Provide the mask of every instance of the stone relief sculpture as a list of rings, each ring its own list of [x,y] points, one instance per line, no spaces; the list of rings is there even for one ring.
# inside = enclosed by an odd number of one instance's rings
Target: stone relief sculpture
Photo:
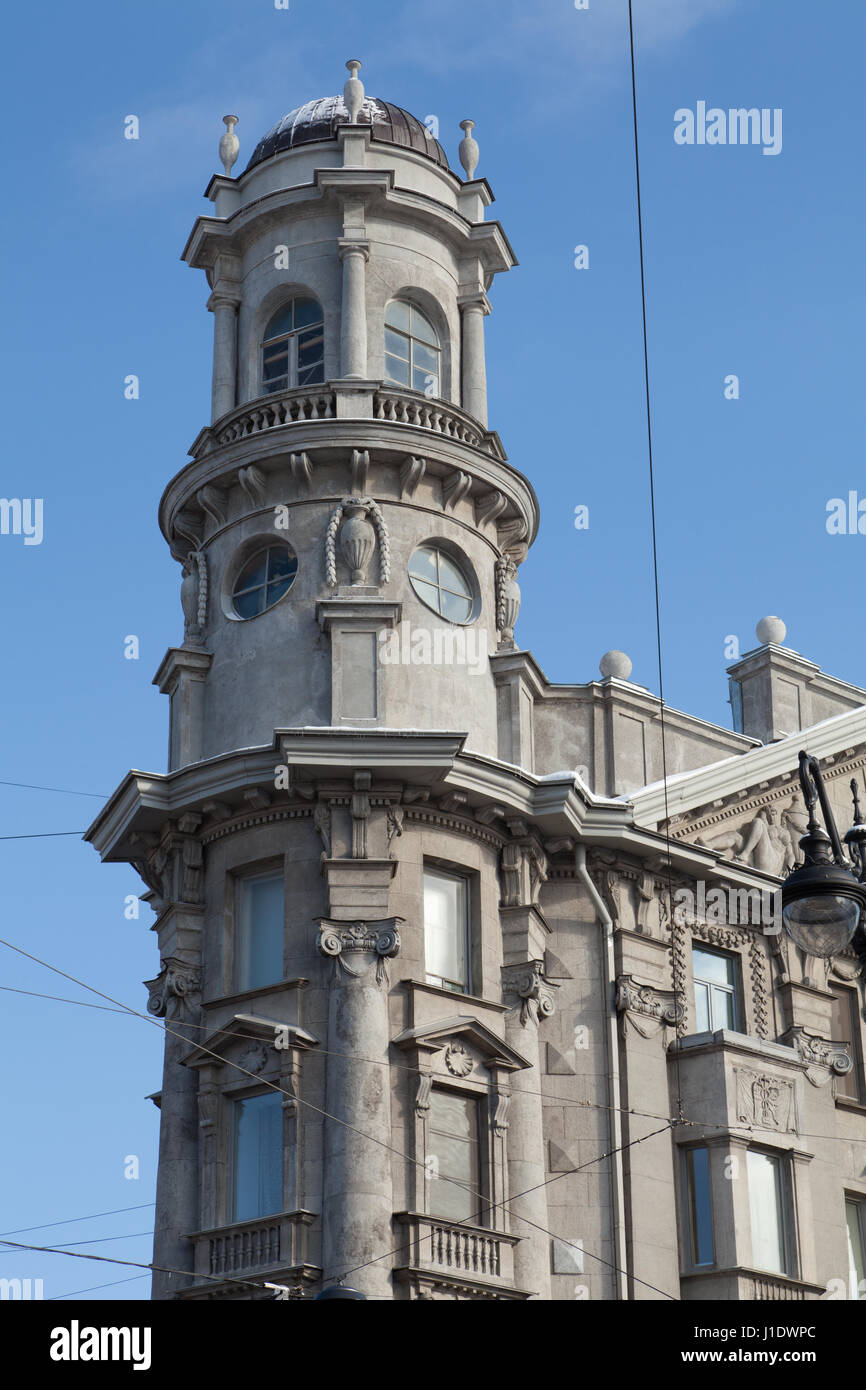
[[[208,583],[206,556],[202,550],[194,550],[189,553],[183,565],[181,589],[181,601],[184,618],[184,643],[188,644],[199,645],[203,636],[206,619]]]
[[[327,527],[325,549],[325,566],[327,582],[334,589],[337,585],[336,555],[337,537],[339,531],[341,556],[351,571],[351,584],[363,584],[377,539],[379,543],[379,584],[386,585],[390,577],[390,543],[387,528],[381,510],[375,500],[367,496],[352,496],[344,498],[332,514]]]
[[[799,834],[794,840],[789,823],[781,824],[779,808],[773,805],[759,807],[754,820],[739,828],[733,828],[721,834],[697,837],[695,844],[725,854],[730,858],[747,863],[758,870],[778,877],[797,861]],[[789,818],[792,810],[788,808],[785,814]]]

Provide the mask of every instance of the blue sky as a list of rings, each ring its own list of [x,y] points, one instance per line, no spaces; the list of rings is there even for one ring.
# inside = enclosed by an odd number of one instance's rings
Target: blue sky
[[[205,280],[177,259],[214,171],[223,113],[238,113],[242,166],[261,135],[295,104],[339,90],[347,57],[361,57],[367,91],[437,120],[455,166],[460,118],[474,118],[484,174],[521,266],[495,284],[487,327],[491,425],[541,498],[542,532],[521,573],[524,602],[517,635],[554,681],[592,680],[605,649],[626,649],[637,681],[657,690],[626,0],[532,0],[438,0],[435,4],[292,0],[285,11],[264,0],[150,0],[149,5],[18,6],[7,15],[6,161],[3,497],[44,498],[44,539],[38,547],[0,535],[4,639],[2,780],[108,795],[129,767],[164,769],[168,706],[150,682],[166,647],[180,640],[179,572],[156,528],[156,502],[209,413],[211,324]],[[864,142],[861,72],[866,10],[859,0],[635,0],[636,39],[666,698],[672,705],[729,725],[724,644],[730,634],[748,651],[760,616],[775,612],[788,623],[788,643],[831,672],[866,687],[866,659],[850,597],[860,591],[864,537],[826,534],[826,502],[866,486],[862,470]],[[7,993],[0,996],[6,1131],[0,1160],[1,1230],[144,1204],[153,1198],[158,1114],[143,1097],[161,1085],[161,1039],[156,1028],[118,1015]],[[73,837],[0,841],[4,937],[140,1009],[158,962],[146,907],[138,922],[124,920],[124,896],[142,888],[131,868],[101,867],[92,849]],[[783,109],[783,149],[775,158],[755,147],[675,145],[674,111],[706,104]],[[0,785],[0,836],[85,829],[100,800]],[[140,1261],[150,1257],[148,1208],[18,1236],[44,1244],[125,1236],[79,1249]],[[0,1253],[0,1277],[43,1277],[46,1298],[132,1276],[135,1271],[63,1257]],[[83,999],[83,991],[0,947],[0,984]],[[145,1279],[96,1291],[93,1298],[143,1298]],[[122,139],[127,114],[140,117],[140,141]],[[126,374],[140,376],[140,400],[123,399]],[[141,660],[123,659],[126,635],[139,636]],[[574,270],[575,245],[589,246],[589,270]],[[724,399],[724,377],[740,377],[740,399]],[[590,506],[589,530],[573,528],[577,505]],[[139,1156],[139,1180],[124,1179],[125,1156]]]

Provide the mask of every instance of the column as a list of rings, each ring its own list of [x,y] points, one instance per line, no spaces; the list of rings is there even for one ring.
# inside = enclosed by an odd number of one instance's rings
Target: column
[[[369,1299],[390,1300],[393,1296],[390,1279],[392,1260],[384,1258],[396,1243],[392,1228],[393,1200],[391,1171],[392,1155],[384,1145],[391,1146],[391,1087],[388,1060],[389,1038],[387,961],[399,953],[400,941],[396,918],[362,922],[329,920],[320,921],[319,951],[332,962],[333,974],[329,1003],[326,1109],[333,1118],[325,1121],[323,1192],[323,1280],[326,1285],[350,1271],[346,1283],[363,1291]]]
[[[236,401],[237,349],[237,311],[240,300],[237,296],[215,290],[208,299],[208,307],[214,315],[214,343],[212,389],[212,421],[216,420],[235,408]]]
[[[507,1130],[508,1192],[516,1195],[507,1202],[511,1233],[521,1238],[515,1248],[515,1285],[542,1300],[551,1299],[549,1239],[544,1230],[550,1226],[547,1205],[542,1099],[540,1092],[541,1065],[538,1032],[539,1021],[554,1013],[552,986],[544,979],[542,959],[502,967],[503,999],[512,1006],[505,1018],[505,1035],[507,1044],[531,1063],[530,1067],[513,1078]]]
[[[462,408],[486,427],[487,423],[487,390],[484,333],[484,319],[491,309],[485,294],[481,293],[460,300],[462,322]]]
[[[341,326],[341,377],[365,379],[367,372],[366,266],[369,255],[369,245],[368,241],[341,239],[338,243],[340,256],[343,263]]]

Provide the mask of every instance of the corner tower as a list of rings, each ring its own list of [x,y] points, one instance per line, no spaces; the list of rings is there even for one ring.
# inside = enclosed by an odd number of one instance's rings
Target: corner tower
[[[487,423],[484,327],[492,279],[516,263],[502,227],[486,216],[493,193],[475,173],[479,149],[465,121],[461,180],[423,123],[390,103],[366,97],[355,59],[343,94],[294,109],[261,140],[238,178],[234,115],[219,145],[225,170],[206,189],[214,211],[196,220],[183,259],[207,275],[214,326],[212,417],[160,501],[160,527],[183,573],[184,642],[168,651],[154,679],[171,700],[169,772],[129,775],[87,835],[106,859],[132,861],[148,885],[161,961],[147,1007],[167,1022],[154,1251],[156,1297],[253,1297],[265,1279],[311,1288],[344,1276],[372,1297],[549,1297],[548,1251],[536,1232],[511,1233],[506,1195],[544,1182],[540,1092],[511,1097],[510,1075],[538,1063],[537,1022],[553,1009],[542,971],[544,924],[536,903],[547,860],[518,769],[526,713],[510,655],[520,596],[515,574],[538,528],[537,499]],[[567,824],[548,784],[546,834]]]

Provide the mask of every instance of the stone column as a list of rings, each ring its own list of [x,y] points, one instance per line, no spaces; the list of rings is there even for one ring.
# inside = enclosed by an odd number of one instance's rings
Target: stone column
[[[398,955],[400,942],[397,918],[363,922],[320,920],[319,950],[333,965],[329,1004],[326,1110],[335,1119],[326,1119],[323,1185],[323,1279],[325,1285],[348,1272],[347,1284],[362,1290],[370,1299],[391,1299],[391,1259],[383,1259],[395,1244],[392,1228],[393,1201],[391,1171],[392,1157],[385,1145],[391,1145],[388,995],[388,959]]]
[[[167,1021],[161,1101],[160,1137],[152,1263],[165,1269],[191,1272],[194,1268],[193,1244],[186,1237],[199,1227],[199,1121],[197,1072],[181,1064],[181,1059],[200,1038],[200,980],[196,968],[178,959],[165,959],[160,977],[147,983],[149,988],[148,1012]],[[152,1297],[157,1300],[170,1299],[193,1281],[183,1275],[153,1272]]]
[[[214,315],[214,342],[212,388],[212,420],[215,421],[236,407],[237,352],[237,313],[239,297],[215,289],[208,301],[208,307]]]
[[[484,332],[484,319],[490,310],[486,295],[481,293],[460,300],[462,322],[462,408],[486,427],[487,423],[487,389]]]
[[[516,1285],[541,1300],[550,1300],[550,1238],[544,1233],[549,1224],[547,1202],[542,1100],[540,1093],[541,1064],[538,1031],[539,1022],[554,1012],[553,987],[543,976],[543,960],[537,959],[502,967],[503,999],[512,1006],[505,1017],[505,1042],[532,1064],[529,1068],[513,1078],[509,1109],[507,1140],[510,1231],[520,1238],[514,1252]]]
[[[366,275],[364,266],[369,258],[369,242],[360,240],[341,239],[338,244],[343,267],[341,322],[341,377],[366,379],[367,365]]]

